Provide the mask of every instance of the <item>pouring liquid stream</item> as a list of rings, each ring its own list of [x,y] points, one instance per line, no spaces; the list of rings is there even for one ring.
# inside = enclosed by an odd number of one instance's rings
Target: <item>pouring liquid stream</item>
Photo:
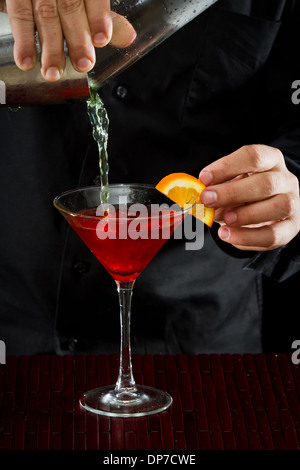
[[[108,133],[109,119],[104,104],[97,91],[90,86],[90,97],[87,101],[87,110],[93,131],[93,137],[97,144],[99,152],[99,160],[100,182],[101,187],[100,194],[100,201],[102,205],[108,204],[109,196],[109,186],[108,175],[109,169],[107,145],[108,141]]]

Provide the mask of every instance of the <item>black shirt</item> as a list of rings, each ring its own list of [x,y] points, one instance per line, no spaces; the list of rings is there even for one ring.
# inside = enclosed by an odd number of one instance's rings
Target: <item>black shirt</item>
[[[100,93],[109,114],[109,177],[111,183],[156,182],[171,172],[183,171],[197,176],[204,166],[246,144],[262,143],[280,148],[291,171],[300,175],[300,107],[292,103],[292,84],[300,75],[300,64],[295,55],[295,44],[299,43],[300,2],[285,0],[221,0],[103,88]],[[117,292],[113,280],[52,205],[53,198],[66,189],[99,183],[97,146],[93,139],[85,103],[23,108],[16,113],[0,108],[1,199],[0,266],[0,338],[6,342],[8,354],[83,352],[119,352],[119,318]],[[185,250],[185,241],[169,240],[135,283],[132,306],[132,352],[166,353],[233,352],[258,352],[262,350],[263,278],[267,275],[282,282],[299,272],[299,236],[284,248],[265,253],[240,252],[219,241],[215,229],[205,229],[204,247],[197,252]]]

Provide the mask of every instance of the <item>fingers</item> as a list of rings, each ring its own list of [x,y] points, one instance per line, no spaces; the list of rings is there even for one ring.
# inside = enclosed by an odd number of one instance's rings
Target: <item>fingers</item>
[[[25,71],[31,70],[35,66],[36,60],[36,50],[34,30],[35,26],[34,17],[31,0],[10,0],[7,4],[7,11],[11,26],[14,39],[14,60],[19,68]]]
[[[125,17],[115,13],[112,14],[113,28],[113,34],[110,43],[113,47],[123,48],[127,47],[132,44],[136,37],[136,32],[133,27]]]
[[[245,146],[235,152],[214,162],[200,172],[200,178],[207,187],[202,191],[201,202],[206,206],[216,208],[215,220],[220,223],[219,235],[222,240],[227,242],[242,250],[270,250],[287,243],[296,236],[300,229],[300,209],[299,186],[298,178],[287,169],[282,153],[278,150],[264,145]]]
[[[204,190],[201,195],[201,202],[208,207],[222,207],[247,203],[263,200],[271,197],[279,193],[285,192],[289,182],[288,174],[286,172],[272,171],[253,174],[250,177],[241,179],[235,179],[232,181],[210,186]]]
[[[95,47],[103,47],[110,42],[113,46],[122,48],[128,46],[134,41],[136,34],[134,29],[125,17],[112,12],[110,8],[110,0],[9,0],[7,4],[9,17],[15,41],[14,50],[14,58],[17,65],[23,70],[30,70],[35,66],[37,55],[35,41],[35,27],[36,27],[41,45],[41,73],[46,80],[54,81],[60,79],[65,67],[64,40],[66,41],[72,66],[79,72],[87,73],[95,66]]]
[[[63,37],[57,4],[56,0],[33,0],[33,7],[35,23],[38,31],[39,31],[39,39],[42,51],[41,58],[41,73],[46,80],[55,81],[61,77],[65,67],[65,61]]]
[[[226,224],[232,226],[240,226],[265,223],[271,220],[278,221],[294,216],[297,210],[299,210],[297,202],[292,194],[282,194],[274,196],[270,199],[251,204],[245,205],[224,211],[223,217]]]
[[[70,59],[74,68],[79,72],[85,73],[89,71],[93,68],[95,61],[95,52],[91,37],[91,33],[89,23],[86,12],[84,0],[57,0],[58,8],[62,30],[68,46]]]
[[[285,245],[293,238],[296,236],[299,231],[299,222],[294,218],[290,218],[283,221],[280,221],[264,225],[260,227],[253,228],[249,227],[232,227],[224,226],[220,227],[218,233],[220,238],[224,241],[242,250],[263,251],[272,250]]]
[[[249,145],[241,148],[229,155],[219,159],[206,167],[200,172],[199,178],[206,186],[223,182],[230,180],[244,173],[263,172],[276,167],[280,167],[284,165],[284,159],[282,153],[277,149],[263,145]]]
[[[110,0],[102,0],[100,3],[99,0],[85,0],[86,7],[86,11],[89,23],[91,35],[92,40],[95,47],[102,47],[106,45],[110,42],[112,35],[113,27],[112,22],[112,18],[110,8]]]

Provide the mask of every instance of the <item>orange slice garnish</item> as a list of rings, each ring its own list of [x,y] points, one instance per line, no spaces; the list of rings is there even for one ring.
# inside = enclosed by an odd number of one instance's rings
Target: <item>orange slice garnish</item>
[[[205,186],[200,180],[195,177],[185,173],[172,173],[163,178],[156,186],[156,189],[161,192],[174,202],[182,207],[189,204],[195,204],[192,209],[192,214],[210,227],[211,227],[214,220],[214,216],[215,212],[214,208],[208,208],[201,204],[201,193]]]

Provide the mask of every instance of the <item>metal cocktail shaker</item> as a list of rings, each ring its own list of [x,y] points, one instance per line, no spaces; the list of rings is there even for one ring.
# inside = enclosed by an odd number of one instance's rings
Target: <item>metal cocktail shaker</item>
[[[92,71],[87,74],[76,72],[73,68],[68,55],[67,47],[65,47],[66,59],[66,69],[60,80],[56,82],[48,82],[41,76],[39,63],[40,55],[40,47],[37,35],[36,40],[38,59],[36,67],[31,71],[25,72],[20,70],[15,64],[13,57],[13,38],[6,14],[0,14],[0,105],[12,106],[55,104],[87,99],[89,95],[89,86],[99,89],[111,78],[115,76],[140,58],[217,1],[218,0],[112,0],[112,9],[119,14],[125,16],[135,29],[137,36],[134,42],[130,46],[121,49],[108,45],[101,49],[96,48],[96,63]]]

